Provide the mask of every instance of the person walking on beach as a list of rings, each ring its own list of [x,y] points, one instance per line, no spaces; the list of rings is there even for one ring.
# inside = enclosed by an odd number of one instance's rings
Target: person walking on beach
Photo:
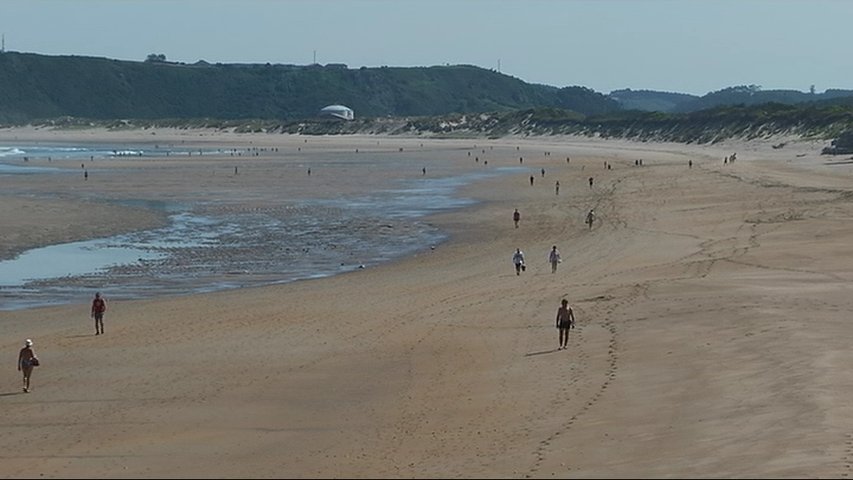
[[[515,266],[516,274],[520,275],[521,272],[526,270],[526,267],[523,253],[518,247],[516,251],[513,255],[512,260]]]
[[[589,177],[588,181],[589,183],[589,187],[592,188],[593,186],[593,177]]]
[[[586,223],[589,225],[589,229],[591,229],[593,225],[593,223],[595,219],[595,214],[593,209],[591,209],[588,213],[586,217]]]
[[[22,371],[23,375],[23,392],[29,393],[30,389],[30,381],[32,372],[35,366],[40,365],[32,347],[33,343],[31,339],[25,339],[25,346],[20,350],[18,360],[17,367],[18,371]]]
[[[559,331],[559,345],[558,350],[567,348],[569,337],[569,330],[575,328],[575,319],[572,308],[568,306],[568,301],[563,298],[561,305],[558,309],[556,317],[556,326]]]
[[[555,273],[557,269],[557,265],[561,262],[561,256],[558,250],[555,244],[549,254],[549,260],[551,267],[552,273]]]
[[[104,332],[103,318],[106,310],[106,303],[104,298],[102,298],[100,292],[96,293],[91,306],[91,317],[95,319],[96,335],[103,334]]]
[[[529,179],[531,187],[534,183],[534,177],[532,174]]]
[[[520,219],[520,214],[517,208],[514,212],[513,215],[513,219],[515,227],[516,228],[518,228]]]
[[[558,195],[559,195],[560,184],[559,180],[557,180],[555,186],[555,194]]]

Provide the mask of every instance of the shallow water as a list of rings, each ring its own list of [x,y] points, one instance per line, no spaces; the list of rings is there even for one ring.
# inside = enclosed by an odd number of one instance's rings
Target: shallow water
[[[173,205],[158,201],[132,200],[120,203],[171,211],[169,226],[106,238],[45,247],[28,251],[14,259],[0,262],[0,311],[50,304],[78,302],[97,290],[114,299],[205,292],[322,277],[372,266],[424,250],[444,240],[445,235],[422,219],[430,213],[472,205],[473,201],[455,196],[459,187],[478,179],[517,170],[510,168],[486,173],[473,173],[451,178],[429,178],[401,181],[396,188],[333,200],[305,200],[237,213],[214,203],[194,205]]]
[[[105,144],[85,146],[73,146],[49,143],[39,144],[15,143],[4,142],[0,144],[0,166],[4,165],[15,167],[28,160],[37,160],[65,161],[69,160],[84,161],[91,159],[98,159],[128,157],[154,157],[204,155],[224,152],[220,149],[194,149],[179,147],[172,145],[155,146],[147,145],[123,145]],[[35,168],[47,168],[45,167],[31,167]]]

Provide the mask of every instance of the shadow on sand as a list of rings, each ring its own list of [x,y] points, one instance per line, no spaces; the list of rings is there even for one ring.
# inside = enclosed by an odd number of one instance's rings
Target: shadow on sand
[[[545,354],[554,353],[558,351],[558,349],[553,349],[549,350],[536,352],[527,353],[523,356],[527,357]]]

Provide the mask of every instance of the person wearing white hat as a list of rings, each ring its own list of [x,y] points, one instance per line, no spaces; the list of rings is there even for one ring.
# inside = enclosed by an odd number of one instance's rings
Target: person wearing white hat
[[[18,370],[23,372],[23,392],[28,393],[30,390],[30,379],[34,367],[40,365],[32,347],[33,343],[31,339],[25,339],[25,346],[20,351],[18,361]]]

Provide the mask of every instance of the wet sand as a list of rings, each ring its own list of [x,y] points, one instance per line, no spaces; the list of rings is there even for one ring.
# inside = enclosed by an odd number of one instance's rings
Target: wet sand
[[[397,262],[324,279],[209,294],[109,303],[105,336],[94,337],[86,297],[75,305],[0,313],[0,341],[10,366],[0,372],[0,476],[99,477],[843,477],[850,473],[853,425],[848,399],[853,391],[848,313],[853,307],[851,166],[818,155],[822,142],[793,142],[774,150],[779,140],[693,146],[567,138],[447,140],[360,137],[310,138],[279,136],[156,131],[156,138],[202,145],[276,147],[287,158],[259,155],[234,177],[232,158],[156,159],[129,174],[112,174],[135,166],[130,160],[112,160],[83,185],[28,176],[2,191],[23,206],[36,194],[35,216],[22,217],[4,201],[0,213],[4,229],[3,246],[9,251],[87,235],[66,225],[85,217],[91,196],[221,202],[232,208],[262,208],[279,202],[280,193],[333,195],[387,182],[409,167],[419,176],[424,161],[430,175],[457,175],[474,169],[524,165],[533,168],[534,186],[526,173],[487,178],[462,189],[479,205],[430,217],[429,221],[452,236],[447,242]],[[305,187],[304,165],[331,152],[357,149],[383,150],[394,168],[360,168],[358,159],[335,166],[337,174]],[[101,216],[101,232],[146,228],[161,220],[148,210],[104,206],[121,212]],[[11,366],[24,338],[32,338],[43,365],[34,372],[32,394],[19,393],[20,375]],[[566,350],[557,352],[556,309],[568,297],[579,321]],[[50,133],[2,130],[0,138],[105,138],[106,132]],[[517,246],[526,252],[529,268],[517,277],[509,259]],[[546,257],[553,244],[561,250],[563,261],[553,275]],[[596,208],[598,221],[590,231],[582,221],[587,209]],[[511,225],[514,207],[523,214],[518,230]],[[123,132],[139,142],[152,132]],[[721,162],[736,151],[735,165]],[[477,143],[481,164],[473,163]]]

